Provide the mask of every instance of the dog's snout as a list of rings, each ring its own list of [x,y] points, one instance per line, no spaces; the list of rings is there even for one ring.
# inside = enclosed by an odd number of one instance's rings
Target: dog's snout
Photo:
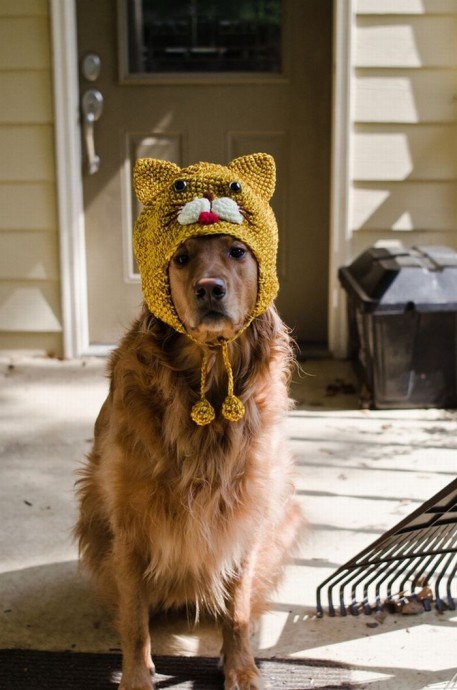
[[[196,283],[194,292],[196,297],[199,301],[209,301],[214,300],[219,301],[223,299],[227,292],[226,284],[224,280],[220,278],[212,278],[202,278]]]

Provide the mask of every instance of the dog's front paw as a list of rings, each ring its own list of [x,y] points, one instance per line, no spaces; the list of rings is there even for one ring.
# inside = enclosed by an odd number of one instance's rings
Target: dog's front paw
[[[120,684],[118,690],[154,690],[154,685],[152,677],[155,671],[153,665],[151,668],[139,669],[135,670],[132,672],[123,672]]]
[[[260,690],[264,687],[261,678],[260,673],[256,666],[252,665],[245,668],[225,669],[225,679],[224,690]]]

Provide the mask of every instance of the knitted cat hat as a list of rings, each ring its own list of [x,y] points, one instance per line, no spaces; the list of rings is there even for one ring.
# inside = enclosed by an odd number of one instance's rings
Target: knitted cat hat
[[[278,231],[274,214],[269,204],[275,185],[275,162],[268,154],[258,153],[237,158],[227,166],[200,162],[183,169],[171,162],[146,158],[137,160],[134,171],[134,186],[137,197],[144,207],[134,226],[134,249],[141,276],[143,295],[149,310],[158,318],[193,339],[177,315],[171,296],[168,273],[169,263],[179,246],[189,238],[207,235],[228,234],[243,242],[251,249],[258,263],[258,295],[254,310],[235,337],[239,336],[250,324],[252,320],[266,311],[275,298],[278,290],[276,263]],[[222,409],[223,417],[235,422],[244,415],[244,407],[241,401],[233,395],[233,377],[228,357],[227,340],[220,340],[229,382],[229,392]],[[198,424],[203,425],[211,422],[216,414],[205,396],[206,370],[209,352],[204,348],[202,367],[201,400],[192,408],[192,418]]]

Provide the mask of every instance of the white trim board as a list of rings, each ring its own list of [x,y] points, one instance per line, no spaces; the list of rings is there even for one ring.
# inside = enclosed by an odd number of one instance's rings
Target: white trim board
[[[89,341],[84,210],[81,169],[78,78],[78,60],[75,0],[50,0],[53,59],[56,157],[61,270],[64,352],[64,356],[70,358],[86,355],[107,355],[113,347],[91,346]],[[337,268],[349,260],[350,240],[348,229],[350,174],[351,114],[351,85],[352,81],[351,46],[353,15],[353,0],[334,0],[334,18],[333,57],[334,69],[332,137],[331,196],[328,323],[329,331],[329,349],[336,357],[344,357],[347,346],[345,300],[337,278]]]
[[[352,36],[354,19],[353,0],[334,0],[333,69],[332,141],[331,148],[331,174],[329,284],[328,329],[329,349],[336,358],[344,358],[347,354],[348,343],[345,294],[339,284],[337,273],[339,268],[350,260],[350,250],[351,246],[349,228],[350,206],[350,184],[352,101]]]
[[[55,135],[55,147],[57,182],[58,214],[60,244],[61,280],[61,293],[63,320],[63,348],[65,357],[72,358],[86,354],[89,346],[88,331],[87,287],[83,193],[82,187],[79,112],[77,32],[76,25],[76,8],[74,0],[50,0],[54,95]]]

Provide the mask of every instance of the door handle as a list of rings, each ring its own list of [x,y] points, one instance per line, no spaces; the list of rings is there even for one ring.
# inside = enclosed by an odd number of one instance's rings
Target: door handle
[[[96,89],[90,89],[83,94],[81,103],[83,118],[83,133],[87,163],[87,171],[90,176],[98,172],[100,165],[100,158],[95,152],[94,129],[94,124],[100,117],[102,113],[104,100],[102,94]]]

